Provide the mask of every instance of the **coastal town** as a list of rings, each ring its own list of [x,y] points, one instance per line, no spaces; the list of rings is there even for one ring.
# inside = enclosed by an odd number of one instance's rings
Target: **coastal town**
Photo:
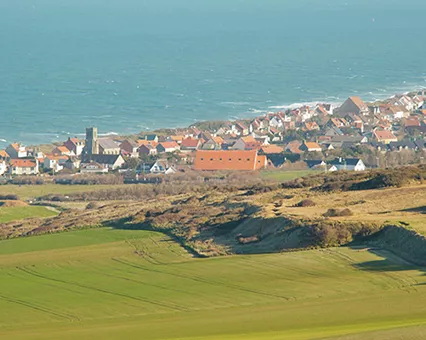
[[[320,103],[313,106],[304,106],[279,112],[272,112],[247,120],[215,122],[202,122],[187,128],[161,130],[130,137],[100,136],[96,127],[87,127],[85,139],[71,138],[53,146],[51,152],[43,152],[38,146],[26,147],[18,142],[8,145],[4,150],[0,150],[0,176],[9,177],[26,175],[89,174],[102,174],[111,172],[124,173],[131,172],[137,179],[141,174],[168,175],[188,171],[256,171],[264,169],[314,169],[326,171],[362,171],[368,168],[391,167],[406,164],[422,163],[426,154],[426,91],[422,90],[392,97],[382,101],[368,103],[356,96],[348,98],[340,107]]]

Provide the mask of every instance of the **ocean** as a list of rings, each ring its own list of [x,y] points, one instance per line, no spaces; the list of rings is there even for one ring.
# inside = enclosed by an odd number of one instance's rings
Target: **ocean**
[[[187,126],[197,121],[252,117],[268,111],[278,111],[295,103],[316,102],[342,102],[347,96],[358,95],[367,100],[378,99],[426,86],[425,0],[134,0],[0,0],[0,148],[13,141],[20,141],[26,144],[46,143],[82,135],[85,127],[95,125],[104,133],[129,134],[166,127]]]

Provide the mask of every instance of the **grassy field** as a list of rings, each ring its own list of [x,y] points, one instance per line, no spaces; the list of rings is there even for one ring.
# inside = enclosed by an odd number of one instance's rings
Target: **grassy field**
[[[20,199],[25,200],[42,196],[50,194],[55,194],[66,195],[74,193],[87,192],[104,189],[108,189],[112,187],[118,187],[113,185],[69,185],[47,184],[41,185],[0,185],[0,195],[14,194],[18,195]]]
[[[54,211],[48,209],[48,208],[41,206],[25,206],[23,207],[0,207],[0,223],[3,223],[33,217],[50,217],[58,214]]]
[[[250,256],[235,256],[205,259],[193,258],[175,243],[163,235],[151,232],[118,230],[103,228],[10,240],[0,241],[0,338],[13,340],[34,339],[226,339],[358,339],[417,339],[426,337],[426,279],[423,268],[412,266],[387,252],[345,248]]]
[[[294,171],[284,170],[281,170],[277,171],[264,171],[261,173],[264,178],[280,182],[293,180],[297,178],[311,175],[317,173],[316,171],[310,170],[300,170]]]

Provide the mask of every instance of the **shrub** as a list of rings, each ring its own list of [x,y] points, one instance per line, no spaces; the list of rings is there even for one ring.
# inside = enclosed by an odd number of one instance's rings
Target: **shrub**
[[[305,199],[301,201],[294,206],[299,207],[311,207],[316,206],[316,203],[313,201],[309,199]]]
[[[332,208],[322,215],[325,217],[336,217],[351,216],[353,215],[352,211],[350,209],[346,208],[342,210],[334,209]]]
[[[12,194],[8,194],[6,195],[0,195],[0,200],[19,200],[19,199],[18,195]]]

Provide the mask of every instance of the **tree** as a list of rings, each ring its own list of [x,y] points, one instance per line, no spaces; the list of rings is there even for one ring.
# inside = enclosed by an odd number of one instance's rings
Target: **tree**
[[[130,157],[132,158],[128,158],[125,164],[125,168],[130,169],[135,169],[139,166],[140,162],[138,158],[134,158]]]

